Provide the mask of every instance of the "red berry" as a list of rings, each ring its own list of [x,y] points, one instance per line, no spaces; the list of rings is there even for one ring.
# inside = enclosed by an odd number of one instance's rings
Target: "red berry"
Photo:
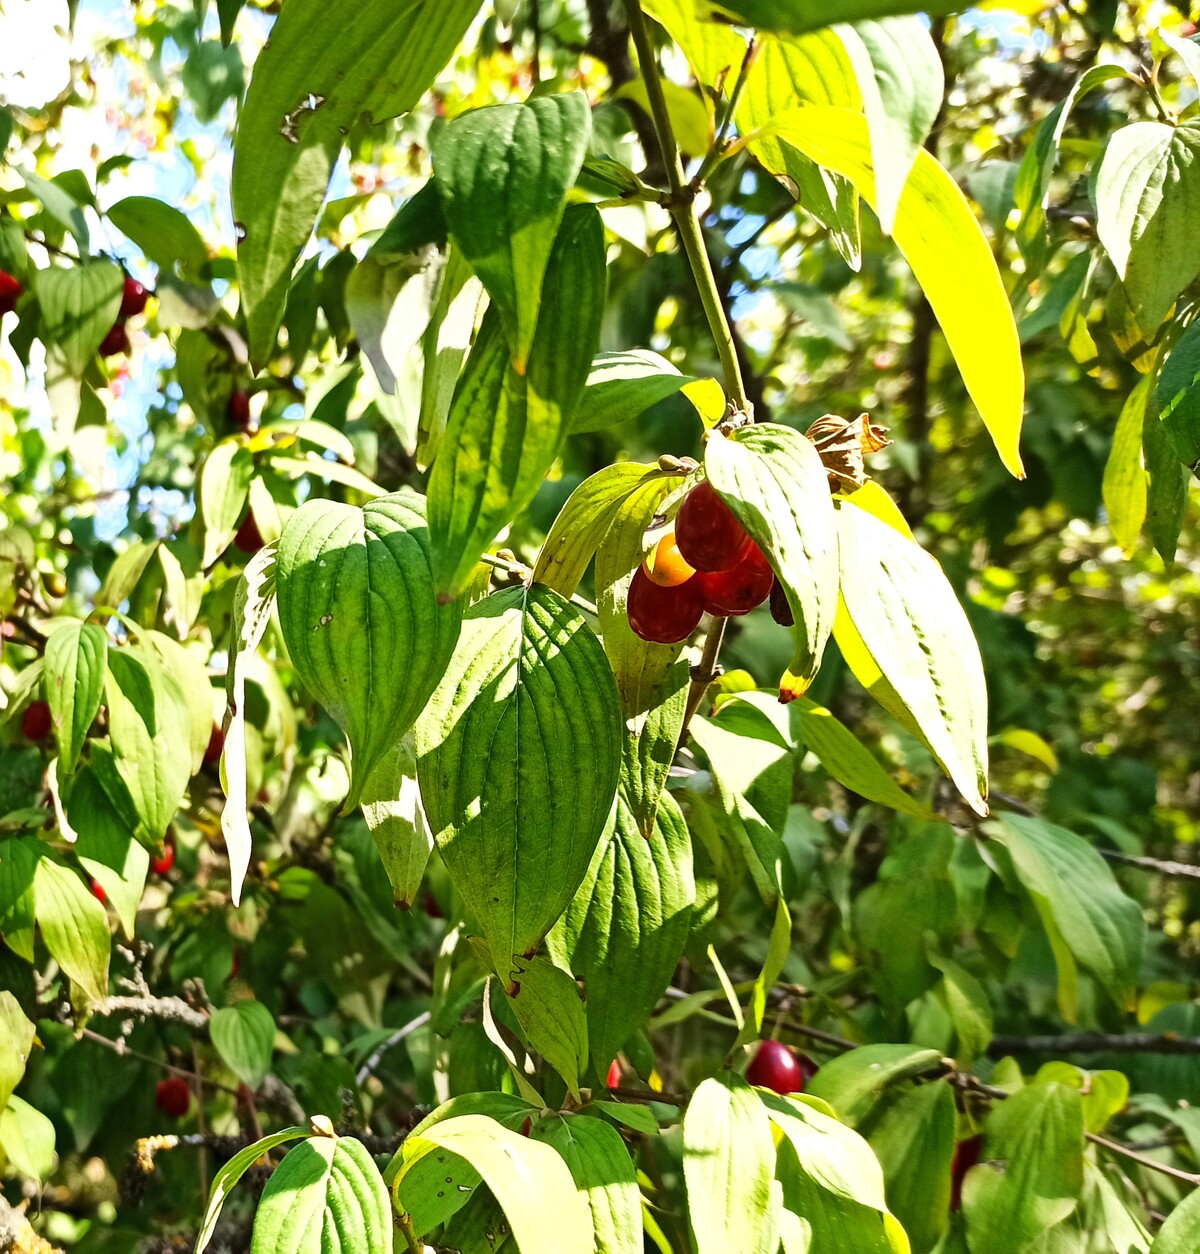
[[[107,903],[107,895],[102,885],[95,878],[89,879],[89,889],[93,896],[103,905]]]
[[[956,1144],[951,1166],[951,1190],[950,1211],[957,1212],[961,1207],[963,1182],[968,1171],[980,1162],[983,1140],[982,1136],[975,1136]]]
[[[237,979],[240,971],[240,951],[235,948],[232,953],[232,957],[230,973],[227,978],[227,982]]]
[[[176,856],[176,840],[173,832],[169,830],[166,835],[164,842],[164,848],[161,857],[153,858],[151,864],[153,871],[160,876],[166,875],[174,867]]]
[[[614,1089],[620,1086],[622,1077],[618,1060],[614,1059],[611,1063],[607,1073],[606,1082],[606,1086],[610,1089]]]
[[[779,1094],[803,1092],[805,1080],[804,1071],[794,1052],[781,1042],[766,1039],[759,1046],[747,1070],[746,1077],[751,1084],[770,1089]]]
[[[698,571],[718,571],[730,569],[739,562],[750,539],[741,524],[707,479],[690,491],[684,500],[676,519],[676,539],[683,558]]]
[[[127,332],[123,323],[118,321],[107,333],[97,349],[101,357],[108,357],[128,353],[131,347]]]
[[[224,740],[224,733],[221,727],[214,723],[210,734],[210,738],[203,757],[203,765],[212,766],[219,762],[223,750]]]
[[[704,596],[696,578],[672,587],[663,587],[651,581],[641,566],[633,576],[627,599],[627,613],[630,626],[639,637],[650,642],[673,643],[685,640],[698,625],[704,609]]]
[[[258,528],[252,512],[248,512],[234,538],[234,545],[245,553],[252,555],[258,552],[264,546],[264,541]]]
[[[146,307],[148,296],[146,288],[139,282],[132,278],[127,276],[124,281],[121,303],[118,317],[122,321],[142,313]]]
[[[774,580],[774,574],[764,554],[754,542],[750,541],[744,556],[735,567],[725,571],[701,572],[696,576],[704,595],[706,612],[720,616],[743,615],[760,604],[770,595]]]
[[[696,573],[695,569],[685,561],[679,551],[673,529],[660,539],[643,563],[643,568],[652,582],[664,587],[672,587],[684,583]]]
[[[45,700],[34,700],[26,708],[22,717],[22,733],[29,740],[39,742],[46,740],[51,733],[52,723],[50,708]]]
[[[431,890],[426,890],[422,900],[425,912],[429,918],[439,920],[444,918],[443,912],[436,898]]]
[[[190,1103],[190,1091],[187,1081],[180,1077],[173,1076],[158,1083],[156,1087],[156,1105],[160,1111],[172,1118],[181,1118],[187,1113]]]
[[[247,393],[239,390],[231,394],[228,404],[228,414],[231,421],[243,432],[247,431],[251,423],[250,399]]]
[[[17,302],[24,290],[23,286],[17,278],[8,272],[0,270],[0,316],[14,311]]]

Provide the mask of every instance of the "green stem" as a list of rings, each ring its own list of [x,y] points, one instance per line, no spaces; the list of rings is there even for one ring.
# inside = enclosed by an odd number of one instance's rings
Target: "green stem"
[[[751,39],[744,57],[719,128],[711,148],[688,186],[693,195],[699,191],[715,168],[736,151],[740,151],[744,144],[740,142],[730,145],[727,141],[727,136],[750,73],[761,49],[761,44]]]
[[[712,618],[700,662],[693,670],[684,719],[681,729],[678,743],[680,747],[685,743],[689,725],[700,706],[708,687],[719,674],[718,659],[728,621],[725,617]]]
[[[693,275],[722,367],[727,395],[738,410],[748,415],[751,411],[734,346],[732,331],[725,314],[694,206],[694,193],[687,187],[670,119],[654,52],[638,0],[623,0],[650,106],[650,111],[670,190],[670,208],[688,263]]]

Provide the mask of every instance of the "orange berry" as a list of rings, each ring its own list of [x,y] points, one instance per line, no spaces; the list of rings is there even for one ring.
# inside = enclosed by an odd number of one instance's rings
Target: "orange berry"
[[[643,562],[643,568],[648,578],[654,583],[663,587],[674,587],[684,583],[696,573],[694,568],[685,560],[680,552],[673,529],[661,537]]]

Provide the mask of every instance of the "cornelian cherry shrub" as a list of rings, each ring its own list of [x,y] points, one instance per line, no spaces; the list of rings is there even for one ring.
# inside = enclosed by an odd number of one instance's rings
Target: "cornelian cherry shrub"
[[[1189,485],[1199,458],[1200,48],[1184,2],[958,5],[937,0],[405,0],[14,3],[0,19],[21,71],[0,70],[0,1250],[588,1254],[1180,1254],[1200,1249],[1195,782],[1195,522]]]

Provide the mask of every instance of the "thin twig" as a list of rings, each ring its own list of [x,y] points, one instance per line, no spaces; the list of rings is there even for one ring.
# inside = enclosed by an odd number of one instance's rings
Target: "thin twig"
[[[1109,1034],[1095,1032],[1060,1036],[995,1036],[987,1050],[991,1057],[1003,1057],[1010,1054],[1034,1053],[1083,1054],[1107,1052],[1126,1052],[1183,1055],[1200,1054],[1200,1038],[1146,1034]]]
[[[425,1011],[404,1025],[381,1042],[362,1064],[356,1076],[357,1083],[361,1086],[375,1070],[386,1053],[392,1048],[414,1032],[431,1021],[431,1012]]]
[[[1200,1174],[1187,1172],[1141,1154],[1137,1150],[1089,1131],[1086,1135],[1088,1140],[1102,1148],[1136,1162],[1145,1167],[1195,1187],[1200,1187]]]
[[[159,1068],[171,1074],[200,1084],[201,1079],[196,1072],[175,1066],[167,1062],[129,1047],[124,1040],[113,1040],[86,1028],[80,1030],[81,1037],[109,1049],[121,1056],[132,1058]],[[202,1084],[236,1096],[238,1090],[213,1080],[204,1079]]]
[[[708,687],[720,674],[718,660],[728,620],[721,617],[712,619],[700,661],[697,666],[693,668],[684,719],[681,729],[678,743],[681,747],[685,743],[691,720],[698,710]]]

